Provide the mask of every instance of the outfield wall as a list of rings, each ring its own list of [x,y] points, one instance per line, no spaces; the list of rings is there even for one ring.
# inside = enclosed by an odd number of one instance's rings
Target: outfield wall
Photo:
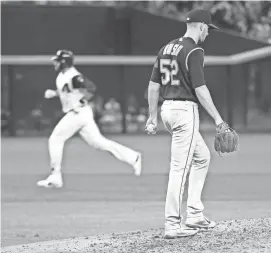
[[[58,48],[68,48],[78,55],[90,54],[103,55],[117,54],[140,55],[155,55],[161,46],[169,40],[177,37],[185,32],[185,24],[176,20],[164,18],[136,10],[107,8],[103,7],[57,6],[14,6],[2,5],[2,55],[26,55],[47,54],[52,55]],[[270,83],[271,77],[271,58],[248,65],[231,66],[206,67],[205,73],[207,82],[217,106],[223,117],[235,125],[245,129],[249,124],[249,119],[257,123],[263,118],[270,117],[271,97]],[[2,66],[2,107],[12,112],[12,124],[16,127],[30,120],[32,110],[42,106],[43,113],[50,118],[56,109],[59,110],[59,101],[54,101],[50,103],[42,102],[45,88],[54,88],[55,74],[51,66]],[[98,85],[98,94],[106,101],[111,97],[116,98],[123,106],[125,112],[127,109],[127,98],[131,95],[135,96],[139,107],[147,108],[146,91],[152,68],[151,66],[130,66],[120,67],[107,65],[109,66],[78,66],[84,73]],[[203,46],[207,55],[228,55],[265,46],[265,43],[247,39],[222,31],[212,33]],[[200,114],[204,121],[209,122],[209,117],[204,114]],[[261,123],[258,129],[265,128],[268,123]],[[252,69],[256,69],[254,75]]]

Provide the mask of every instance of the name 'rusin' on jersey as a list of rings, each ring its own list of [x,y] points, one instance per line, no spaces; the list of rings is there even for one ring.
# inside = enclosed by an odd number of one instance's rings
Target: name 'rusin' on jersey
[[[173,40],[163,47],[161,49],[158,54],[153,70],[151,78],[151,81],[161,84],[161,97],[165,100],[179,100],[183,101],[186,100],[196,102],[198,102],[194,89],[202,85],[205,85],[203,70],[204,62],[204,53],[203,49],[196,44],[192,38],[188,37],[184,37]],[[190,68],[189,65],[198,65],[198,68]]]

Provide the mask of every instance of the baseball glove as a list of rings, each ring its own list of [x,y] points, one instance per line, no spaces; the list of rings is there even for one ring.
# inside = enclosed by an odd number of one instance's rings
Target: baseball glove
[[[236,151],[239,143],[239,137],[235,130],[234,130],[228,126],[229,125],[225,122],[219,124],[216,129],[216,134],[214,143],[214,147],[216,151],[220,154],[221,153],[228,153]]]

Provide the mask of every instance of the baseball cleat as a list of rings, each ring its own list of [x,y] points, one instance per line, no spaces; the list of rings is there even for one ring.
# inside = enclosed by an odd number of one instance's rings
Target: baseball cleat
[[[136,176],[140,176],[141,175],[142,167],[142,155],[139,153],[137,157],[136,161],[133,167],[134,168],[134,172]]]
[[[208,218],[204,217],[196,218],[190,217],[192,218],[187,218],[186,223],[185,223],[187,227],[201,229],[211,229],[213,228],[218,224],[214,221],[210,221]]]
[[[164,238],[167,239],[176,239],[176,238],[192,236],[198,233],[199,231],[199,229],[192,228],[186,227],[181,227],[180,229],[170,230],[165,230],[165,233]]]
[[[37,182],[37,186],[41,187],[50,188],[61,188],[63,186],[63,182],[61,173],[59,172],[54,172],[50,174],[45,180],[41,180]]]

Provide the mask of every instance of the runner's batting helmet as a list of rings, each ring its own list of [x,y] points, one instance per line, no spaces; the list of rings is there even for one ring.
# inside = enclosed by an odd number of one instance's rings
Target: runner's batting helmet
[[[65,67],[69,67],[73,65],[74,59],[74,55],[72,51],[66,50],[59,50],[55,53],[57,54],[51,58],[52,61],[56,61],[56,62],[60,63],[60,69],[64,68]]]

